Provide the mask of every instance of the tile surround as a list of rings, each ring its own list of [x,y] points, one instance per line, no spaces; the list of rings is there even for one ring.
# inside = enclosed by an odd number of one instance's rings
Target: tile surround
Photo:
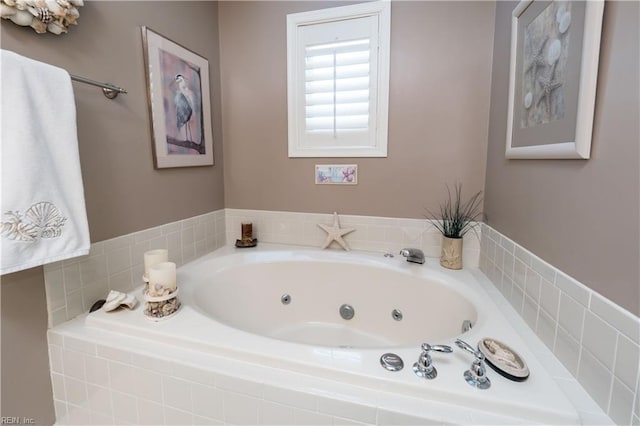
[[[355,231],[343,237],[351,249],[366,251],[398,253],[401,249],[407,247],[418,248],[424,251],[425,256],[439,258],[441,247],[441,234],[427,219],[394,218],[348,215],[339,215],[340,226],[344,228],[355,228]],[[226,222],[227,242],[230,244],[240,237],[241,222],[253,222],[254,237],[263,242],[321,247],[327,235],[317,224],[333,225],[333,214],[319,214],[288,212],[231,209],[226,209]],[[463,262],[465,267],[477,267],[479,263],[480,248],[478,236],[471,231],[464,238]]]
[[[254,236],[263,242],[312,246],[321,246],[327,235],[316,225],[320,223],[333,224],[333,215],[270,211],[227,209],[217,211],[91,244],[89,255],[45,265],[44,270],[50,328],[88,311],[94,302],[106,296],[110,290],[129,292],[139,285],[143,270],[143,253],[149,249],[168,248],[170,260],[180,266],[226,244],[232,244],[240,235],[240,223],[249,221],[253,222]],[[398,253],[401,248],[408,247],[421,248],[427,257],[440,257],[441,234],[426,220],[345,215],[340,215],[340,226],[356,228],[353,232],[344,237],[352,249],[359,250]],[[473,232],[465,237],[463,260],[466,267],[478,267],[480,253],[480,241]]]
[[[89,255],[44,265],[44,271],[49,321],[49,328],[62,323],[88,311],[94,302],[105,297],[111,289],[127,292],[142,284],[141,279],[143,272],[143,253],[148,250],[162,248],[169,249],[169,258],[179,266],[218,248],[225,244],[225,210],[220,210],[92,244]]]
[[[607,414],[620,424],[640,424],[639,404],[640,368],[640,320],[486,225],[482,225],[480,242],[472,235],[465,244],[464,266],[480,268],[517,312]],[[286,389],[274,388],[271,399],[264,399],[264,385],[257,391],[247,393],[240,381],[231,380],[231,385],[220,385],[227,379],[196,369],[182,366],[188,376],[165,376],[139,369],[164,363],[106,346],[92,345],[61,336],[50,334],[50,357],[56,414],[70,424],[96,424],[115,422],[151,424],[172,419],[199,424],[221,424],[234,420],[221,415],[224,406],[242,405],[245,409],[239,416],[257,417],[259,423],[338,422],[356,421],[343,416],[341,403],[331,403],[325,412],[318,412],[319,399],[313,402],[297,393],[292,398]],[[152,248],[169,248],[171,259],[181,265],[238,238],[242,221],[253,221],[255,236],[263,242],[319,246],[326,238],[317,223],[332,224],[332,215],[231,209],[225,209],[93,244],[89,255],[44,266],[50,326],[54,326],[87,311],[93,301],[101,297],[110,289],[129,291],[138,285],[135,278],[142,275],[142,253]],[[428,257],[439,257],[440,235],[426,220],[340,215],[341,226],[357,229],[345,239],[354,250],[395,252],[406,246],[421,248]],[[157,391],[152,392],[149,384],[156,383],[158,389],[179,379],[182,391],[163,409],[158,410],[165,402]],[[397,418],[398,414],[379,411],[377,422]],[[147,383],[145,391],[131,396],[137,382]],[[352,408],[365,416],[357,419],[373,420],[365,407]],[[221,403],[212,406],[201,398],[205,393]],[[141,380],[122,379],[128,371]]]
[[[640,319],[541,259],[483,223],[481,237],[480,268],[533,330],[605,412],[618,424],[640,424],[639,408],[640,364]]]
[[[62,354],[62,372],[51,369],[57,425],[81,424],[86,425],[121,424],[162,425],[195,424],[210,425],[225,424],[272,425],[367,425],[425,424],[433,413],[416,409],[416,405],[407,413],[401,413],[407,408],[391,394],[386,399],[387,407],[370,405],[372,391],[357,387],[358,391],[366,393],[361,397],[346,397],[344,392],[353,392],[352,385],[338,384],[328,381],[321,386],[304,375],[282,376],[280,371],[266,371],[257,377],[251,371],[247,372],[218,359],[198,355],[193,359],[170,348],[162,354],[182,361],[167,361],[155,355],[140,353],[142,346],[133,344],[130,352],[112,348],[109,344],[85,341],[82,347],[75,345],[68,329],[62,331],[55,329],[48,332],[50,353]],[[329,392],[324,386],[338,386],[335,392]],[[242,373],[251,375],[252,379],[235,376]],[[449,424],[442,421],[432,421],[428,424]],[[196,358],[200,365],[190,365]],[[462,415],[462,423],[470,419]]]

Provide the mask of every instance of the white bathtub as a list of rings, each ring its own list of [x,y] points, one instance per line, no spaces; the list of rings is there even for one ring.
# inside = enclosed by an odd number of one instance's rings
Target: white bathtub
[[[238,329],[268,337],[317,346],[363,348],[419,347],[422,342],[434,342],[459,336],[464,320],[477,323],[478,313],[476,307],[471,301],[474,297],[460,281],[426,268],[407,266],[403,263],[328,252],[304,252],[287,250],[256,254],[238,253],[233,260],[229,257],[191,267],[181,271],[180,280],[191,284],[183,289],[182,300],[188,305],[217,321]],[[353,317],[348,320],[342,318],[338,310],[345,303],[353,308]]]
[[[389,258],[380,255],[261,244],[257,249],[222,248],[178,269],[178,283],[183,306],[175,317],[155,323],[143,318],[142,308],[114,313],[94,312],[80,322],[58,329],[77,338],[105,339],[115,345],[135,341],[131,350],[162,351],[165,358],[176,349],[173,361],[194,364],[241,379],[271,386],[286,386],[307,395],[334,396],[351,404],[410,415],[425,422],[454,423],[521,423],[578,424],[579,418],[575,409],[468,270],[452,271],[442,269],[433,258],[423,265],[409,264],[400,256]],[[529,365],[531,376],[526,382],[515,383],[488,369],[492,387],[487,390],[477,390],[465,382],[462,375],[472,361],[471,356],[455,347],[456,336],[474,345],[483,337],[493,337],[509,344],[523,356]],[[410,368],[419,355],[422,342],[454,346],[452,354],[432,354],[439,376],[433,380],[419,379]],[[398,372],[385,371],[378,360],[384,352],[394,352],[404,359],[405,368]],[[356,311],[352,320],[341,319],[339,309],[342,304],[350,304]],[[473,322],[473,329],[462,334],[461,326],[464,319]],[[401,310],[403,318],[398,322],[392,315],[393,310]],[[287,293],[291,302],[284,305],[280,299]]]

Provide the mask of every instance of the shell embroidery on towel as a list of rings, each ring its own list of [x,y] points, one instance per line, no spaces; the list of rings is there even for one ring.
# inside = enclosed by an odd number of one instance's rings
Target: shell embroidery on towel
[[[4,212],[8,220],[0,222],[0,235],[11,240],[26,242],[34,242],[40,239],[56,238],[61,236],[63,227],[67,219],[52,202],[39,202],[34,204],[22,215],[18,210]]]

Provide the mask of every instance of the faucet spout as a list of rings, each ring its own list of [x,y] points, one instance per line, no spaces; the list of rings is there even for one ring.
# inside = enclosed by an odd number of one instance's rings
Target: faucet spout
[[[425,258],[423,251],[419,249],[413,248],[405,248],[400,250],[400,254],[405,257],[406,257],[408,262],[420,264],[424,264]]]

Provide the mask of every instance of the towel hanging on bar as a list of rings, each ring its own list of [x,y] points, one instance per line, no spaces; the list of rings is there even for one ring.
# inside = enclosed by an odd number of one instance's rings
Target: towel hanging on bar
[[[0,275],[87,254],[90,248],[90,241],[81,171],[76,124],[76,111],[71,81],[67,72],[60,68],[29,59],[7,50],[0,50],[1,73],[3,80],[12,83],[3,85],[0,100],[3,121],[0,142],[2,173],[0,181],[2,213],[0,220]]]

